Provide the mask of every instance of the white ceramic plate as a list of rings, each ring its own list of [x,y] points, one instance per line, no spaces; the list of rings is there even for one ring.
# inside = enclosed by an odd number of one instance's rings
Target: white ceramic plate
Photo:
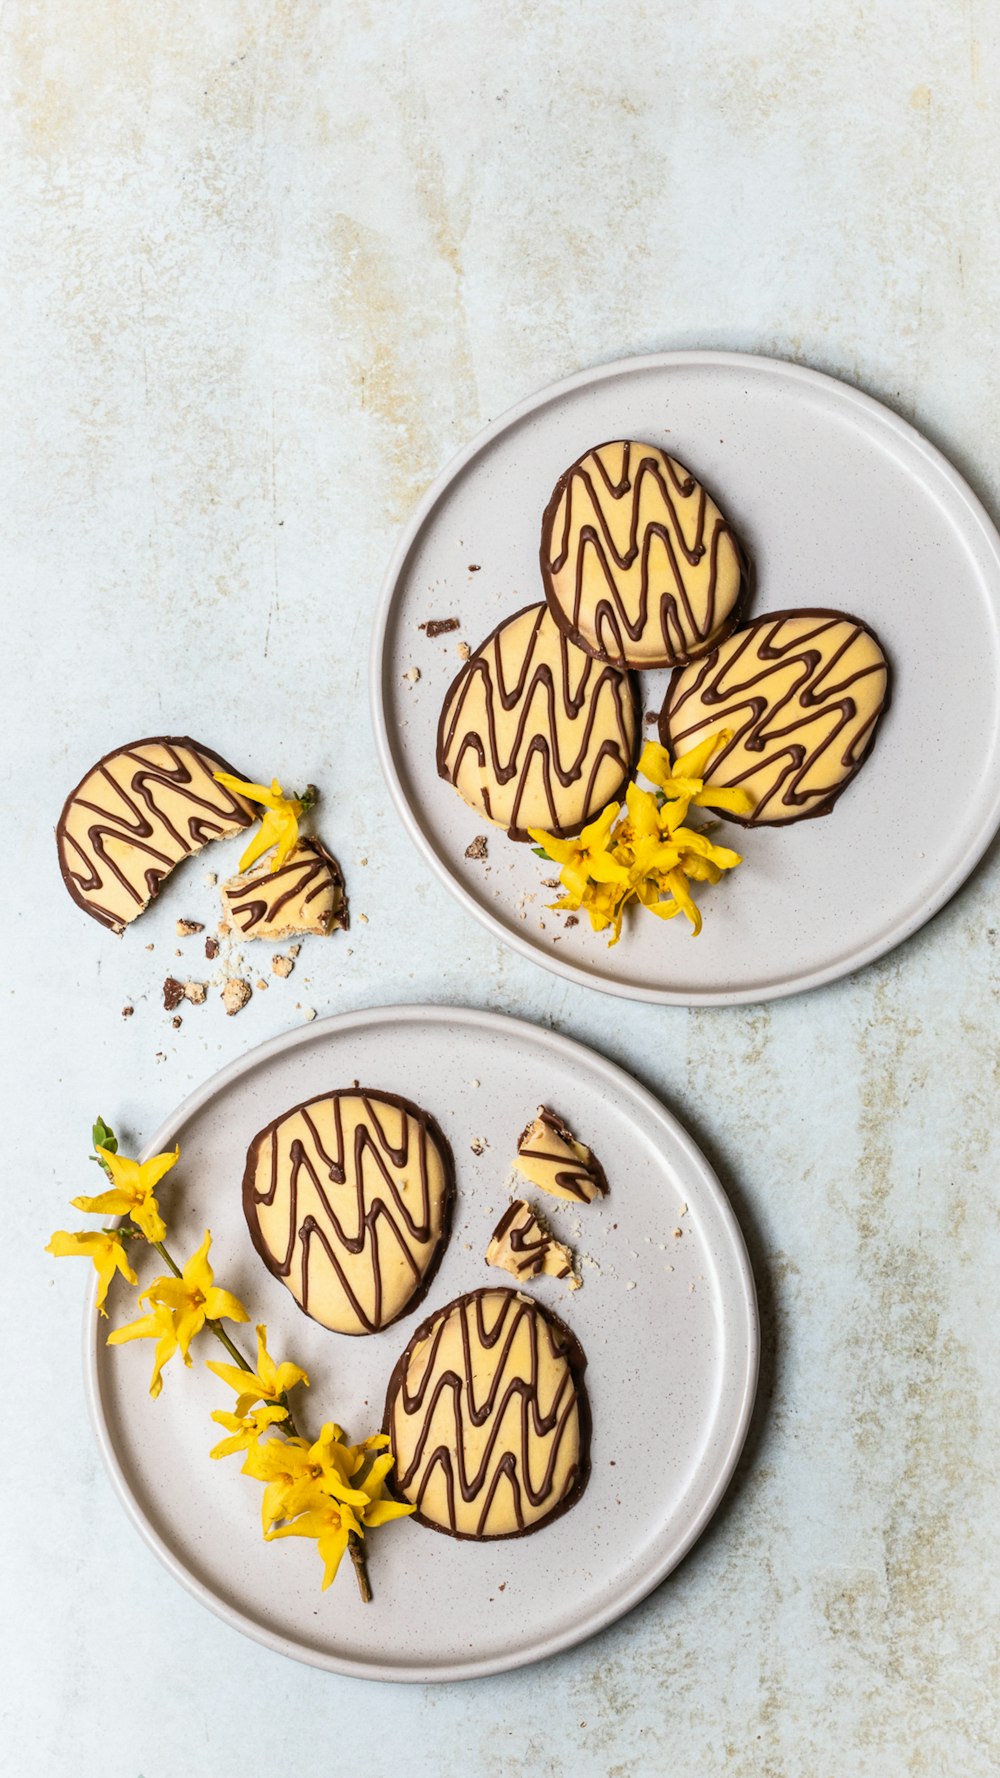
[[[378,1428],[392,1365],[421,1318],[463,1292],[508,1278],[482,1261],[488,1236],[508,1198],[505,1181],[518,1134],[540,1100],[549,1101],[600,1153],[610,1180],[608,1199],[583,1209],[546,1199],[554,1227],[601,1268],[584,1263],[585,1286],[571,1296],[557,1280],[543,1280],[534,1293],[568,1321],[584,1345],[594,1425],[591,1480],[575,1508],[532,1536],[490,1545],[455,1541],[406,1521],[371,1536],[372,1605],[360,1604],[349,1562],[325,1595],[316,1548],[296,1539],[266,1546],[259,1533],[260,1486],[239,1474],[239,1459],[210,1462],[211,1410],[233,1399],[200,1363],[186,1373],[175,1358],[158,1402],[149,1400],[150,1343],[108,1348],[103,1333],[131,1313],[127,1292],[113,1292],[110,1323],[98,1324],[91,1297],[85,1344],[89,1398],[101,1449],[118,1491],[143,1536],[175,1576],[218,1616],[271,1648],[330,1670],[380,1679],[441,1680],[500,1672],[572,1645],[625,1613],[669,1573],[703,1530],[724,1492],[745,1437],[757,1378],[757,1321],[753,1280],[741,1234],[719,1183],[691,1139],[654,1098],[617,1067],[569,1039],[499,1015],[450,1008],[400,1007],[340,1015],[272,1040],[229,1067],[192,1096],[154,1136],[149,1153],[181,1142],[181,1163],[161,1192],[172,1244],[186,1255],[210,1226],[217,1274],[268,1325],[272,1352],[296,1358],[311,1374],[301,1418],[309,1432],[335,1417],[353,1438]],[[357,1339],[331,1334],[303,1316],[252,1250],[242,1214],[240,1186],[246,1145],[257,1129],[288,1106],[353,1079],[412,1098],[435,1114],[454,1148],[458,1190],[453,1236],[424,1304],[380,1335]],[[211,1336],[200,1337],[199,1358],[219,1354]],[[469,1147],[474,1137],[488,1142],[480,1158]]]
[[[637,999],[686,1004],[737,1003],[779,997],[835,979],[899,945],[942,907],[976,865],[1000,823],[1000,539],[977,498],[937,450],[892,412],[847,385],[795,364],[735,354],[685,351],[622,361],[556,384],[493,423],[461,453],[428,492],[401,538],[389,570],[373,636],[372,689],[375,734],[386,779],[410,834],[463,906],[519,951],[571,980]],[[693,942],[682,919],[668,925],[637,914],[614,950],[582,922],[570,932],[547,910],[539,859],[476,816],[436,774],[434,732],[447,687],[460,666],[456,642],[477,646],[504,616],[543,596],[537,560],[542,511],[558,474],[591,444],[622,435],[663,445],[703,478],[751,549],[758,572],[751,616],[802,605],[840,608],[870,620],[892,657],[895,692],[869,761],[828,817],[783,829],[725,829],[747,862],[716,888],[702,891],[705,929]],[[417,627],[428,619],[459,616],[461,630],[431,641]],[[644,710],[659,710],[668,676],[643,675]],[[489,833],[488,864],[464,857],[470,840]]]

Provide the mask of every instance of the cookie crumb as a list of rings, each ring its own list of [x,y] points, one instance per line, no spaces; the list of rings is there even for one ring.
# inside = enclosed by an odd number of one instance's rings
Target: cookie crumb
[[[252,990],[248,981],[234,976],[226,979],[223,985],[221,996],[228,1016],[234,1016],[247,1005],[252,996]]]
[[[482,860],[488,857],[488,841],[486,835],[480,835],[475,837],[465,851],[465,857],[474,860]]]
[[[188,919],[178,919],[176,923],[176,935],[181,938],[196,935],[204,930],[204,923]]]
[[[261,977],[256,980],[256,988],[259,990],[266,991],[269,985],[266,979]]]
[[[468,660],[471,656],[471,649],[469,644],[464,641],[460,641],[457,645],[456,651],[461,659]]]
[[[626,1284],[626,1290],[631,1291],[636,1289],[636,1285],[635,1281],[628,1281]]]
[[[175,1029],[180,1029],[183,1022],[181,1015],[175,1015],[171,1021],[172,1027]]]
[[[430,640],[457,630],[460,626],[460,621],[458,617],[453,616],[443,619],[432,619],[418,625],[419,629],[424,632]]]
[[[205,1003],[207,995],[207,988],[205,983],[194,981],[189,981],[183,984],[184,998],[193,1005],[200,1005]]]
[[[301,950],[301,943],[296,942],[288,947],[288,955],[293,958],[297,958]]]
[[[203,883],[210,888],[216,886],[218,880],[217,873],[213,871],[209,871],[204,874],[203,879]]]
[[[289,955],[279,954],[272,955],[271,964],[272,973],[282,978],[287,978],[292,972],[295,966],[293,959]]]
[[[369,922],[368,916],[364,913],[359,913],[358,918],[359,922],[367,925]]]
[[[132,1017],[134,1014],[134,1005],[127,1003],[122,1007],[121,1014],[122,1018],[125,1019]]]
[[[155,948],[153,943],[149,943],[144,947],[148,952],[152,952]]]
[[[407,682],[411,684],[417,683],[421,676],[419,668],[412,666],[402,673],[402,678]]]
[[[217,933],[222,937],[228,936],[231,931],[231,926],[227,921],[223,920],[217,924]]]
[[[675,1227],[672,1232],[675,1239],[682,1238],[682,1231],[679,1227]]]
[[[476,1136],[471,1139],[470,1144],[470,1148],[473,1153],[478,1156],[482,1155],[488,1145],[487,1141],[484,1137]]]
[[[303,1009],[303,1017],[305,1021],[310,1022],[316,1019],[317,1014],[315,1008],[311,1007],[307,1007]]]

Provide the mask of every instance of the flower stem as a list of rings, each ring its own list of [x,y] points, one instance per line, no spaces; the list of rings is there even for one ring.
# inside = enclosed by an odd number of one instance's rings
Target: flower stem
[[[204,1326],[213,1333],[234,1359],[239,1367],[249,1374],[254,1375],[253,1367],[245,1358],[233,1342],[219,1320],[206,1319]],[[182,1273],[163,1242],[157,1241],[152,1243],[176,1278],[181,1277]],[[287,1418],[283,1425],[283,1429],[294,1438],[299,1436],[291,1409],[286,1395],[282,1395],[281,1403],[287,1410]]]
[[[365,1552],[360,1539],[353,1532],[349,1534],[348,1549],[354,1567],[361,1599],[365,1603],[371,1602],[373,1596],[367,1572]]]

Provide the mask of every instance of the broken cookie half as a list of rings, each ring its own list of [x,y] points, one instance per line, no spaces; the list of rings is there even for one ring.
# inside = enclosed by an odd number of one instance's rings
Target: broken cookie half
[[[506,1270],[523,1282],[544,1275],[566,1279],[570,1290],[579,1289],[583,1281],[574,1269],[572,1252],[568,1247],[556,1240],[539,1214],[524,1199],[514,1199],[494,1230],[485,1254],[487,1264]]]
[[[220,885],[225,916],[245,937],[278,940],[300,934],[325,935],[348,926],[348,907],[340,865],[319,840],[311,838],[299,841],[285,862],[274,870],[266,858],[249,870]]]
[[[189,737],[160,737],[134,742],[104,756],[85,776],[66,800],[56,829],[60,866],[68,892],[82,909],[101,924],[119,934],[143,912],[177,864],[215,839],[228,837],[252,825],[256,815],[248,800],[217,782],[217,772],[230,770],[221,758]]]
[[[557,1197],[587,1204],[607,1192],[608,1186],[603,1167],[592,1151],[579,1141],[548,1107],[541,1105],[536,1116],[520,1136],[514,1166],[523,1176],[539,1188]]]

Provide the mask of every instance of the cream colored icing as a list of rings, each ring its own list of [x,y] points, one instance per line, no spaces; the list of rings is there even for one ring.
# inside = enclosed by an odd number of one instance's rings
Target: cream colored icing
[[[734,731],[732,740],[712,759],[705,786],[741,786],[755,799],[750,823],[784,823],[825,811],[862,761],[887,698],[889,669],[877,639],[857,620],[832,611],[807,611],[767,615],[729,637],[712,655],[676,674],[670,685],[661,719],[661,732],[670,749],[681,754],[723,727]]]
[[[555,833],[574,833],[621,791],[631,772],[637,723],[634,696],[626,675],[595,661],[563,636],[544,604],[519,613],[500,626],[464,665],[448,694],[439,727],[438,769],[472,807],[516,838],[527,839],[531,826]]]
[[[577,1381],[569,1360],[565,1332],[525,1295],[502,1287],[475,1293],[443,1309],[401,1361],[390,1387],[389,1428],[396,1460],[394,1486],[431,1525],[465,1536],[491,1539],[535,1528],[578,1491],[585,1476],[586,1454]]]
[[[287,1113],[255,1138],[249,1153],[244,1181],[244,1206],[253,1239],[266,1262],[310,1315],[331,1330],[352,1334],[371,1333],[393,1321],[418,1293],[444,1239],[450,1207],[451,1169],[422,1113],[376,1093],[346,1091],[321,1096]]]
[[[674,666],[706,651],[731,621],[743,587],[743,567],[738,545],[719,508],[688,470],[656,447],[629,441],[614,441],[595,448],[575,463],[558,482],[543,519],[541,559],[547,597],[561,624],[585,648],[616,665],[643,668]]]

